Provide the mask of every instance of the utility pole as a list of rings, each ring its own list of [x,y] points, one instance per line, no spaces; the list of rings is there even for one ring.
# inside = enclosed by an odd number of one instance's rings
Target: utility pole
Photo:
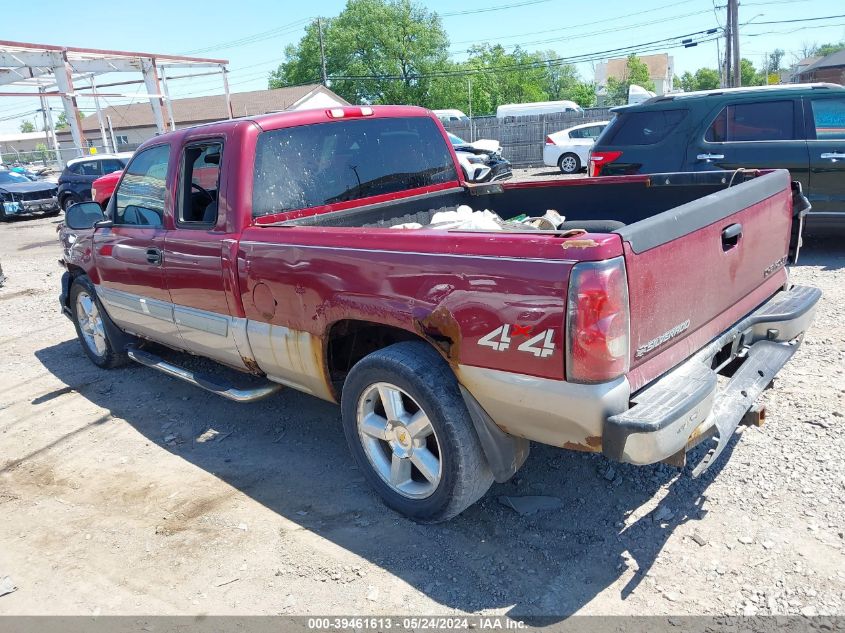
[[[739,3],[738,0],[728,0],[729,5],[731,12],[732,36],[733,72],[733,83],[734,87],[742,87],[741,72],[741,63],[739,37],[738,8]]]
[[[717,55],[717,68],[719,73],[720,83],[719,82],[720,87],[725,87],[724,74],[724,69],[720,48],[719,40],[717,37],[716,41]]]
[[[328,84],[326,68],[326,63],[324,46],[322,26],[321,18],[318,17],[317,20],[319,40],[321,61],[321,68],[322,82],[323,86],[327,86]]]
[[[724,70],[724,76],[723,87],[732,87],[733,83],[732,64],[732,14],[730,0],[728,0],[728,4],[726,5],[727,15],[725,30],[725,47]]]

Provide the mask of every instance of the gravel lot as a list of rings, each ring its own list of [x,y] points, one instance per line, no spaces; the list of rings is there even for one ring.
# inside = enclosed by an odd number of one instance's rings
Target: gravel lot
[[[845,248],[840,241],[810,241],[792,275],[796,282],[821,286],[826,296],[804,345],[763,398],[770,412],[765,427],[740,430],[718,464],[697,481],[667,466],[639,467],[611,464],[601,457],[535,446],[527,464],[512,482],[495,486],[483,500],[447,525],[419,526],[386,510],[369,490],[347,452],[336,407],[292,391],[260,403],[239,406],[139,366],[103,372],[84,357],[70,322],[57,311],[60,272],[54,218],[0,224],[0,260],[9,279],[0,293],[0,579],[9,576],[18,590],[0,598],[0,614],[436,614],[467,612],[514,616],[583,614],[844,614],[845,608]],[[500,495],[549,495],[561,499],[564,508],[524,517],[497,502]]]

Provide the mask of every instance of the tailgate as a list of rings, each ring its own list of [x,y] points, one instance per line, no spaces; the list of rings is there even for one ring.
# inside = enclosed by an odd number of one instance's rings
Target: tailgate
[[[631,371],[628,376],[633,391],[638,389],[688,357],[770,296],[785,283],[787,258],[792,222],[792,195],[788,171],[779,170],[719,191],[621,229],[628,277],[631,320]]]

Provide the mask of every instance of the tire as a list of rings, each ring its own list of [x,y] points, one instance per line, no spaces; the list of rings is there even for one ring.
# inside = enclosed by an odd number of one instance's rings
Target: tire
[[[579,157],[573,153],[566,153],[561,156],[558,161],[558,166],[561,172],[565,174],[571,174],[578,173],[581,168],[581,163]]]
[[[388,507],[417,522],[430,523],[445,521],[457,515],[482,497],[492,484],[493,478],[454,376],[449,366],[433,348],[423,342],[401,342],[368,355],[353,367],[344,384],[341,401],[344,433],[357,465]],[[385,400],[398,410],[392,416],[384,409]]]
[[[61,199],[61,207],[62,211],[66,212],[70,206],[81,201],[73,194],[68,194]]]
[[[128,362],[128,355],[122,351],[117,351],[108,334],[108,329],[104,321],[105,316],[102,306],[96,296],[96,290],[88,277],[83,275],[75,279],[71,287],[69,295],[69,304],[77,335],[84,352],[93,363],[100,368],[109,369],[121,366]]]

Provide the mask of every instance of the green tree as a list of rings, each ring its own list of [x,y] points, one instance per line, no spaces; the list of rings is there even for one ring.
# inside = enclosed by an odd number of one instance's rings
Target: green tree
[[[767,69],[768,73],[778,73],[781,69],[783,59],[785,55],[785,51],[779,48],[768,55],[767,64]]]
[[[332,77],[331,88],[348,101],[355,103],[412,103],[427,106],[431,104],[431,78],[423,76],[451,69],[448,57],[448,39],[438,16],[410,0],[349,0],[339,16],[322,21],[327,74]],[[314,21],[306,29],[306,33],[298,43],[285,48],[285,61],[269,76],[269,87],[274,88],[320,81],[320,51],[318,26]]]
[[[693,74],[688,71],[684,72],[680,80],[680,84],[683,90],[689,92],[691,91],[715,89],[720,87],[720,76],[717,70],[709,68],[700,68]]]
[[[44,143],[38,143],[35,148],[35,152],[36,160],[46,161],[49,155],[49,151],[47,145]]]
[[[751,61],[745,58],[742,58],[740,64],[741,86],[755,86],[764,85],[766,82],[766,77],[765,73],[758,73]]]
[[[629,89],[631,85],[638,85],[650,91],[655,91],[655,86],[652,80],[650,79],[648,66],[640,59],[633,54],[628,57],[625,76],[621,79],[617,79],[613,77],[608,78],[606,91],[607,89],[606,105],[623,105],[627,103]]]
[[[824,57],[831,54],[839,51],[845,49],[845,41],[837,43],[829,43],[816,47],[813,53],[815,56]]]
[[[36,131],[35,125],[31,121],[27,120],[23,120],[20,124],[20,131],[23,133],[30,133]]]
[[[68,123],[66,114],[63,110],[58,116],[55,125],[56,129],[64,129],[68,127]]]

